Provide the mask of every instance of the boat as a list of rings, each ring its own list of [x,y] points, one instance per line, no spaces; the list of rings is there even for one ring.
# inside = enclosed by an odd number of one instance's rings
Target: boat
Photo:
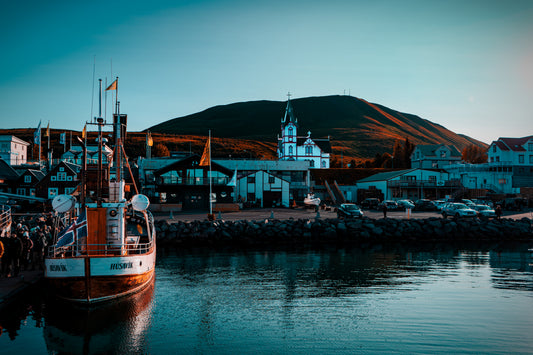
[[[78,199],[68,195],[59,195],[54,198],[52,205],[56,212],[65,219],[67,215],[76,214],[75,218],[69,216],[72,223],[64,223],[65,227],[54,239],[54,243],[49,247],[45,256],[45,278],[53,293],[60,298],[79,303],[90,304],[112,300],[143,290],[153,281],[156,257],[156,237],[153,215],[148,211],[149,199],[145,195],[139,194],[133,178],[131,184],[127,184],[124,172],[126,166],[131,173],[126,157],[121,136],[125,135],[126,115],[120,115],[117,101],[117,106],[113,119],[113,133],[114,147],[111,159],[104,159],[103,149],[104,143],[102,128],[106,124],[100,114],[93,124],[98,125],[98,157],[95,171],[87,168],[87,150],[83,140],[77,137],[83,150],[83,160],[81,172],[81,181],[77,191]],[[133,184],[136,194],[130,197],[128,192]]]
[[[308,193],[304,199],[304,204],[308,206],[316,206],[320,205],[321,200],[312,193]]]

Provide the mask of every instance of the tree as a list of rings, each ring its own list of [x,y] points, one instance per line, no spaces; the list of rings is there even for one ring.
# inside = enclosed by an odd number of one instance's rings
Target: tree
[[[475,164],[486,163],[488,159],[487,150],[474,144],[473,144],[464,148],[462,152],[462,160],[469,163]]]
[[[166,157],[170,156],[170,152],[168,148],[164,144],[160,143],[158,143],[153,147],[152,152],[152,156],[157,157]]]

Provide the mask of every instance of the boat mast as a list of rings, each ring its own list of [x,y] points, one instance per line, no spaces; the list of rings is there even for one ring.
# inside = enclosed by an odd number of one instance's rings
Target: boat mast
[[[103,123],[102,112],[102,79],[99,79],[99,114],[97,119],[98,127],[98,157],[97,180],[97,208],[102,206],[102,164],[102,144],[103,146],[102,137],[102,127]]]

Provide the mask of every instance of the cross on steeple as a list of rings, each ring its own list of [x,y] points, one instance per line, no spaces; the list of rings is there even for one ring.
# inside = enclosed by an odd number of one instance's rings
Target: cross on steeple
[[[290,90],[287,95],[288,99],[289,101],[291,96],[292,96],[290,92]]]

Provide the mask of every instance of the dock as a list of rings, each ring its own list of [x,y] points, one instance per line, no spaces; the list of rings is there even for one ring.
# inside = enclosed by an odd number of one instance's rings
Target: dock
[[[44,279],[44,271],[40,270],[34,271],[21,271],[17,277],[8,277],[10,278],[2,277],[0,279],[0,310],[6,306],[20,294],[38,283]]]

